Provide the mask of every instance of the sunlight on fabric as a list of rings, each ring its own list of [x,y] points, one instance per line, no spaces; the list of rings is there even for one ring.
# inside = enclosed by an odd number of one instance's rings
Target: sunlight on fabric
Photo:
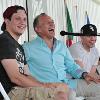
[[[100,0],[91,0],[98,4],[100,4]]]

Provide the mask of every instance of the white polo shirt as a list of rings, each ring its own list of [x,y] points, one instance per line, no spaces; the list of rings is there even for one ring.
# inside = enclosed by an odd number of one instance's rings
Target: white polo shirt
[[[80,41],[74,44],[70,47],[69,48],[71,54],[74,59],[75,60],[79,60],[83,62],[84,66],[84,70],[87,70],[85,71],[90,72],[91,69],[93,65],[97,65],[99,57],[99,55],[98,51],[96,47],[90,48],[90,52],[87,52],[84,48],[81,42]]]

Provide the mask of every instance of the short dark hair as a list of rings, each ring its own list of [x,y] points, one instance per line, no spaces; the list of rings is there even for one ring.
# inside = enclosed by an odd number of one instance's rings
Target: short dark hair
[[[35,27],[38,25],[39,21],[39,18],[42,16],[46,16],[48,14],[44,13],[43,13],[39,14],[39,15],[35,17],[33,24],[33,27],[35,31]]]
[[[15,5],[13,6],[11,6],[6,9],[3,14],[3,18],[6,19],[12,20],[11,19],[12,16],[15,12],[16,14],[18,10],[24,10],[27,15],[25,8],[21,6]],[[4,21],[1,27],[1,30],[4,31],[5,31],[6,27],[6,25]]]

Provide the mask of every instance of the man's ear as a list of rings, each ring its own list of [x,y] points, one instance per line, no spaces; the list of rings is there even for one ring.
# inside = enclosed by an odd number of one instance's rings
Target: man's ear
[[[40,32],[40,28],[39,27],[35,27],[35,30],[38,34]]]
[[[37,33],[37,29],[38,30],[36,26],[34,29]]]
[[[8,25],[10,20],[8,19],[4,19],[4,21],[6,24],[7,25]]]

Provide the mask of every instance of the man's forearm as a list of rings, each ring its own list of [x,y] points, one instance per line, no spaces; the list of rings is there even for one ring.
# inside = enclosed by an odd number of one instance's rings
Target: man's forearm
[[[11,81],[19,86],[24,87],[28,87],[39,86],[43,86],[44,84],[38,81],[34,78],[30,77],[32,76],[27,76],[22,74],[18,76],[12,80]]]

